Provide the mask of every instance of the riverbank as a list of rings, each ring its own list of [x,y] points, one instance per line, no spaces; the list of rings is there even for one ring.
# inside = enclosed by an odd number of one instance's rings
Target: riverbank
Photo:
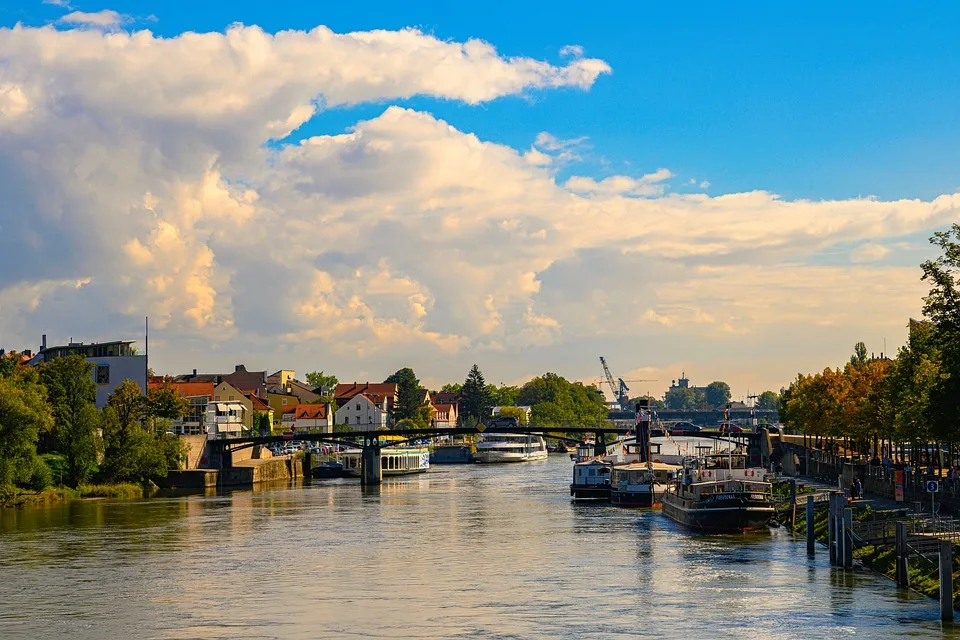
[[[20,488],[8,485],[0,486],[0,508],[18,508],[49,505],[67,501],[88,498],[124,498],[128,499],[141,498],[156,489],[156,485],[146,487],[130,483],[117,483],[115,484],[82,484],[76,489],[68,487],[49,487],[40,491]]]

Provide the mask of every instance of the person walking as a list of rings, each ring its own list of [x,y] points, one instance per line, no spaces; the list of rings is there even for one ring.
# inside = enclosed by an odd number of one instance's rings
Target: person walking
[[[853,501],[857,499],[856,492],[856,485],[855,481],[851,481],[849,488],[849,493],[850,497]]]
[[[857,499],[862,499],[863,492],[863,488],[861,480],[857,477],[855,480],[855,486],[857,497]]]

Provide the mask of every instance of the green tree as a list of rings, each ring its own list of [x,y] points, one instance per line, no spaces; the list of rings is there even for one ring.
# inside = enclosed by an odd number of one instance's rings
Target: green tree
[[[317,372],[310,372],[306,374],[306,378],[309,385],[313,388],[315,393],[326,399],[333,396],[334,390],[339,381],[337,377],[333,375],[325,375],[323,371]]]
[[[254,413],[253,424],[253,428],[254,432],[264,435],[270,435],[272,428],[272,426],[268,412],[258,411]]]
[[[429,422],[430,414],[430,408],[426,389],[420,386],[419,380],[411,368],[402,368],[386,379],[385,383],[397,383],[397,399],[393,411],[393,418],[394,424],[398,424],[401,420],[408,420],[419,426],[424,426]]]
[[[461,390],[461,398],[459,406],[461,418],[465,420],[469,418],[481,422],[485,422],[490,415],[492,404],[484,377],[478,366],[474,364],[468,373]]]
[[[88,480],[96,468],[97,457],[100,443],[97,433],[100,416],[94,405],[97,390],[91,375],[93,365],[80,356],[70,356],[55,359],[43,364],[40,373],[41,381],[46,386],[55,421],[54,433],[59,451],[64,454],[69,484],[76,486]]]
[[[757,399],[757,408],[761,410],[775,410],[779,408],[779,394],[769,390],[761,393]]]
[[[36,370],[19,364],[16,358],[0,358],[0,484],[28,485],[36,489],[41,489],[49,483],[49,471],[37,455],[36,446],[40,433],[51,429],[53,424],[52,413],[46,397],[46,390],[40,383]]]
[[[516,386],[504,385],[497,387],[493,385],[487,385],[490,392],[491,399],[494,406],[508,407],[509,406],[516,406],[520,391],[520,388]]]
[[[865,344],[863,341],[856,343],[854,349],[854,353],[850,359],[850,365],[857,366],[864,365],[868,362],[867,351]]]
[[[449,383],[443,385],[440,390],[441,393],[449,393],[460,394],[462,391],[463,385],[459,383]]]
[[[513,406],[502,406],[498,413],[499,417],[515,417],[520,425],[526,425],[528,421],[527,418],[527,414],[526,410]]]
[[[729,386],[726,382],[720,381],[714,381],[707,385],[705,389],[705,400],[707,404],[715,408],[721,407],[731,401],[731,391]]]
[[[161,385],[149,390],[145,402],[144,412],[147,417],[171,420],[179,420],[185,416],[189,408],[189,401],[181,396],[173,386],[172,381],[169,377],[165,377]]]
[[[934,260],[925,261],[921,266],[923,273],[922,279],[930,284],[931,288],[924,300],[923,312],[933,325],[933,341],[939,352],[939,370],[934,379],[934,387],[930,390],[928,412],[930,422],[937,433],[948,436],[953,441],[956,437],[956,422],[960,412],[960,224],[954,223],[948,230],[935,233],[929,240],[941,250],[941,255]]]
[[[703,408],[707,403],[705,394],[702,390],[683,387],[673,387],[665,393],[664,400],[666,408],[674,410],[695,410]]]
[[[580,426],[587,427],[599,425],[607,417],[607,405],[602,392],[594,385],[587,386],[579,382],[571,382],[554,373],[546,373],[527,382],[520,390],[517,400],[518,405],[531,407],[531,423],[540,426]]]

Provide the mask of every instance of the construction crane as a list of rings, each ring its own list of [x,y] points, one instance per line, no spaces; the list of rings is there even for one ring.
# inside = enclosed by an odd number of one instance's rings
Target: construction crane
[[[604,372],[606,381],[609,386],[614,397],[621,408],[626,408],[629,403],[629,388],[623,378],[617,378],[616,383],[604,357],[600,355],[600,359]],[[656,380],[633,380],[629,382],[650,382]]]

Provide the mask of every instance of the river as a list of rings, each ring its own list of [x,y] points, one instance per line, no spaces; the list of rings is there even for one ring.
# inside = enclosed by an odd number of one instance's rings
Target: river
[[[512,465],[460,465],[434,468],[426,475],[389,481],[367,492],[351,480],[263,487],[214,495],[122,501],[81,501],[42,509],[0,510],[0,638],[504,638],[730,638],[942,637],[953,633],[941,627],[935,601],[895,588],[893,583],[866,570],[831,570],[823,550],[809,560],[803,542],[782,531],[744,536],[712,537],[690,534],[656,512],[621,510],[605,505],[571,504],[568,491],[571,462],[564,456],[551,456],[550,461]]]

